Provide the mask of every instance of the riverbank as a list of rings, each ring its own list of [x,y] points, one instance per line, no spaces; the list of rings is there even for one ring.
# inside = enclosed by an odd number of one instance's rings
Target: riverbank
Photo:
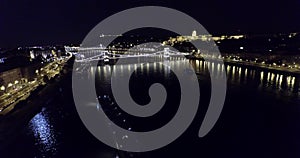
[[[237,60],[225,59],[211,59],[211,61],[216,61],[223,60],[224,64],[237,66],[244,67],[255,68],[263,71],[267,71],[277,73],[282,73],[287,75],[300,76],[300,70],[295,68],[291,68],[282,66],[271,66],[267,64],[258,63],[254,62],[244,61]],[[201,57],[201,58],[196,57],[192,56],[186,56],[188,59],[193,60],[198,60],[205,61],[205,59]]]
[[[33,91],[30,94],[25,100],[20,101],[8,112],[4,115],[1,115],[0,120],[0,150],[5,149],[5,146],[1,146],[1,144],[5,144],[9,145],[12,139],[16,139],[13,134],[17,131],[23,129],[26,125],[43,107],[48,105],[52,101],[59,95],[64,95],[64,90],[63,83],[69,82],[71,79],[72,69],[74,58],[70,58],[64,65],[60,73],[51,79],[45,84],[39,86]]]
[[[27,99],[32,96],[32,94],[36,93],[45,87],[45,85],[54,80],[62,71],[69,58],[65,58],[63,59],[59,59],[50,63],[49,63],[38,69],[36,69],[36,77],[30,81],[27,82],[15,87],[11,90],[5,93],[1,96],[0,97],[0,116],[6,115],[11,112],[10,111],[14,110],[14,108]]]

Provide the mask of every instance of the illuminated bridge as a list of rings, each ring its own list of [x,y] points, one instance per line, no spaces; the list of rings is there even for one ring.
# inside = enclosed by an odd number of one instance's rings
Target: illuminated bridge
[[[73,47],[66,47],[65,46],[66,52],[70,52],[76,56],[76,62],[86,62],[104,60],[114,59],[127,58],[148,57],[159,57],[164,58],[183,57],[186,55],[189,55],[189,53],[184,53],[172,50],[170,48],[166,47],[162,50],[156,50],[152,48],[143,48],[125,51],[121,52],[123,53],[118,52],[118,50],[108,50],[102,47],[91,47],[87,48]]]

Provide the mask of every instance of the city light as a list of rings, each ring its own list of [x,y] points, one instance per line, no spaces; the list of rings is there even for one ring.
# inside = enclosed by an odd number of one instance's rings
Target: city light
[[[300,158],[300,10],[300,0],[278,1],[196,1],[162,0],[154,1],[140,0],[122,1],[78,0],[72,1],[2,0],[0,18],[0,150],[0,158],[33,157],[57,158],[61,157],[132,158],[156,158],[165,157],[176,158],[203,157],[230,158],[241,157]]]
[[[10,83],[9,82],[8,87],[12,87],[13,85],[14,84]]]

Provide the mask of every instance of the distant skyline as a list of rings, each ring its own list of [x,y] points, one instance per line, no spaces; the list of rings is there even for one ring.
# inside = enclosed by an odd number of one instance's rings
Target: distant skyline
[[[149,5],[163,6],[173,8],[183,12],[191,16],[197,20],[212,34],[218,34],[253,33],[268,33],[291,32],[300,31],[300,0],[287,0],[282,2],[269,0],[210,0],[205,1],[191,0],[186,0],[182,1],[178,0],[125,0],[121,1],[117,0],[74,0],[70,1],[56,0],[46,0],[42,1],[36,0],[0,0],[0,47],[13,47],[29,45],[42,45],[55,44],[80,43],[88,32],[103,19],[120,11],[134,7]]]

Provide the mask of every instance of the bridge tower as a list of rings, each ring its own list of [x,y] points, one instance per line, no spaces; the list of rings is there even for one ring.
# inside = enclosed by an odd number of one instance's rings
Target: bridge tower
[[[163,54],[164,52],[164,58],[169,58],[170,56],[170,48],[166,47],[168,48],[164,48]]]
[[[192,33],[192,37],[196,37],[197,35],[197,33],[195,29]]]

